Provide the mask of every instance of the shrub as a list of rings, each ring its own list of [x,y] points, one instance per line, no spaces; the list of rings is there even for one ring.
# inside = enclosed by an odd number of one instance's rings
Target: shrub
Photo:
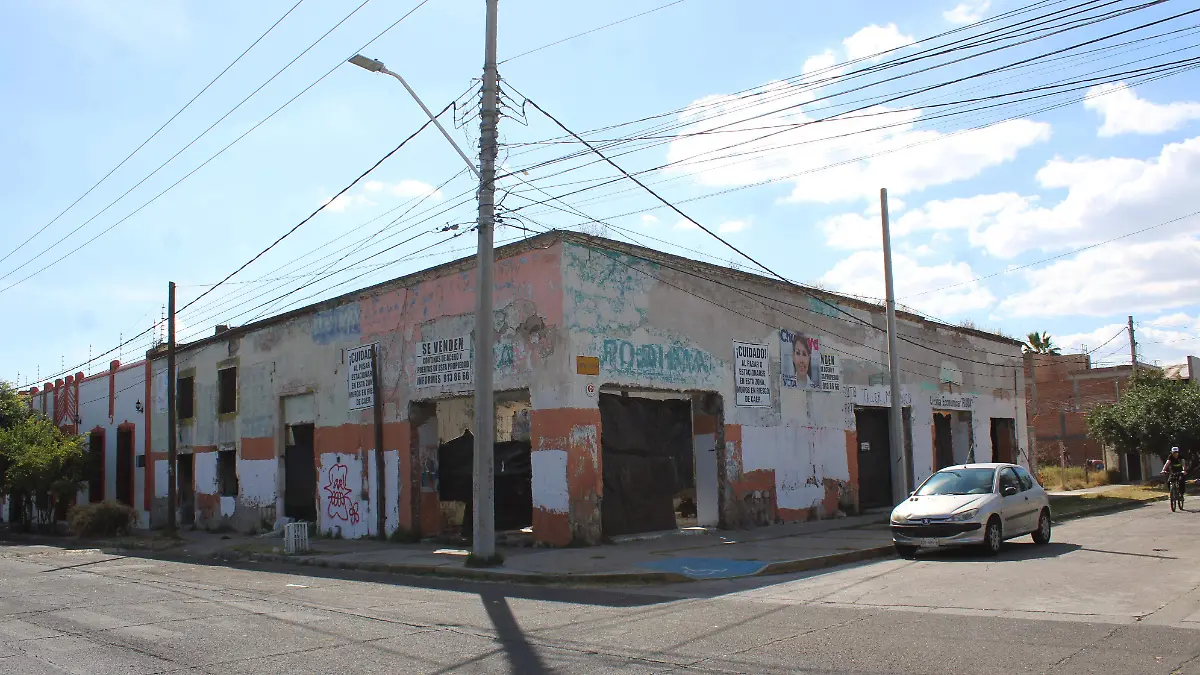
[[[90,537],[101,537],[127,534],[134,523],[135,512],[132,507],[112,501],[75,506],[69,512],[68,521],[71,532],[79,536]]]

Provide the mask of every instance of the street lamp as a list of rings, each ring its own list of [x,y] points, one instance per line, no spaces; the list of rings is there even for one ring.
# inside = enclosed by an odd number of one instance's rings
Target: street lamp
[[[396,78],[404,87],[446,139],[453,147],[476,177],[480,179],[480,173],[474,164],[445,129],[416,93],[408,84],[401,75],[387,69],[381,61],[364,56],[359,53],[349,58],[348,62],[368,71],[386,74]]]

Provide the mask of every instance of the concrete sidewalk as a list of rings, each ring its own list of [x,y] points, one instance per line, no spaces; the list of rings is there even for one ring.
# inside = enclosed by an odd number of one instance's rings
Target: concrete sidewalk
[[[282,538],[216,534],[194,531],[183,532],[179,541],[146,535],[96,542],[60,537],[46,537],[36,542],[58,547],[66,543],[118,553],[144,552],[156,557],[201,561],[274,562],[326,568],[542,583],[658,583],[792,573],[888,556],[893,550],[885,514],[870,515],[735,531],[668,532],[641,539],[590,547],[566,548],[502,547],[503,565],[489,568],[470,568],[466,564],[468,550],[429,543],[403,544],[371,540],[312,539],[307,554],[284,555]]]

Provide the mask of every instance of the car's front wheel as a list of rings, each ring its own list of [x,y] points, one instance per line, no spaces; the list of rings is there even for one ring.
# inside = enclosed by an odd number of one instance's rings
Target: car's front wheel
[[[896,552],[899,557],[903,559],[914,559],[919,548],[917,546],[905,545],[906,544],[895,543],[894,546]]]
[[[985,551],[990,555],[996,555],[1000,552],[1003,542],[1003,536],[1000,522],[998,518],[993,517],[987,524],[983,544]]]
[[[1048,510],[1043,509],[1039,517],[1038,528],[1032,533],[1032,537],[1035,544],[1044,545],[1050,542],[1051,536],[1051,519]]]

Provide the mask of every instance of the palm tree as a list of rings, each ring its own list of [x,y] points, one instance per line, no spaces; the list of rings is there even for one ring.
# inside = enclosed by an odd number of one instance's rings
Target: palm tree
[[[1049,333],[1044,331],[1040,333],[1034,332],[1028,333],[1026,343],[1022,345],[1023,352],[1028,353],[1060,355],[1060,348],[1053,343],[1053,340]]]

